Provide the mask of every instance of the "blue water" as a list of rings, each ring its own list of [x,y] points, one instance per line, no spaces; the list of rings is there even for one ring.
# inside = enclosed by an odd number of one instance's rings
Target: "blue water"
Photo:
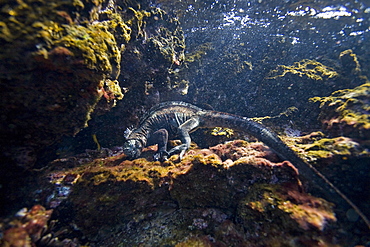
[[[188,4],[186,10],[181,10],[184,29],[188,53],[200,44],[210,42],[213,48],[189,74],[189,79],[192,84],[189,96],[192,102],[207,102],[220,110],[229,111],[248,116],[265,115],[281,112],[286,105],[282,103],[280,108],[270,109],[263,109],[258,101],[259,86],[273,69],[278,65],[290,65],[303,59],[311,59],[319,61],[328,66],[340,66],[338,59],[339,53],[350,48],[361,57],[364,74],[369,76],[369,68],[366,61],[370,59],[369,51],[370,33],[369,24],[370,12],[370,4],[365,1],[318,1],[301,3],[294,1],[205,1],[207,2]],[[235,66],[239,65],[244,61],[248,61],[254,66],[252,70],[245,69],[235,74]],[[338,85],[332,89],[357,85],[353,83],[352,85]],[[237,102],[239,107],[233,106],[233,102]],[[325,94],[329,92],[317,92]]]

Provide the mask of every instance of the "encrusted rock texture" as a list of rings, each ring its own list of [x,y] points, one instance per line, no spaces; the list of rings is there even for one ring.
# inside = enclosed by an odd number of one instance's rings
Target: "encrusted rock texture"
[[[143,103],[139,100],[151,94],[156,90],[177,92],[182,94],[187,92],[187,82],[179,79],[176,73],[171,70],[182,65],[185,47],[183,34],[178,21],[157,8],[151,8],[148,3],[137,1],[125,1],[118,3],[114,1],[74,1],[70,0],[59,2],[25,0],[27,1],[3,1],[0,5],[2,19],[0,23],[0,44],[2,48],[0,52],[0,84],[2,88],[0,100],[1,114],[0,132],[2,165],[22,167],[28,169],[34,165],[41,150],[67,136],[73,136],[88,125],[89,120],[93,117],[107,112],[129,92],[136,100],[136,106],[131,106],[129,112],[136,108],[141,108]]]
[[[319,116],[319,119],[322,123],[325,130],[333,135],[342,135],[365,140],[369,140],[370,136],[370,96],[370,83],[368,82],[352,89],[346,89],[333,92],[329,97],[317,97],[310,99],[313,101],[320,102],[321,112]]]
[[[337,229],[345,229],[343,215],[334,213],[334,205],[326,200],[307,193],[298,176],[298,172],[290,162],[280,160],[269,148],[258,142],[250,142],[236,140],[204,149],[194,146],[180,162],[177,155],[164,162],[150,161],[157,147],[152,146],[144,150],[143,158],[130,161],[118,150],[91,151],[74,157],[55,160],[44,174],[41,188],[43,192],[39,191],[39,201],[54,209],[55,220],[60,223],[58,227],[45,226],[45,231],[59,236],[58,241],[70,244],[86,244],[94,246],[277,246],[340,246],[350,241]],[[302,152],[313,152],[315,145],[322,145],[328,149],[335,143],[347,143],[354,145],[352,140],[334,139],[329,142],[324,138],[322,133],[313,133],[307,136],[288,139]],[[340,159],[352,155],[366,154],[359,148],[348,152],[331,152],[321,156],[317,155],[316,160]],[[7,229],[3,243],[13,242],[14,230]],[[44,242],[56,241],[53,237],[41,235],[36,240]],[[27,237],[32,239],[29,232],[24,232]],[[17,226],[20,230],[24,231],[24,226]],[[71,238],[79,234],[80,238]],[[71,228],[72,221],[75,227]]]
[[[152,161],[156,146],[145,149],[142,158],[131,161],[126,159],[120,148],[100,148],[98,137],[94,136],[98,149],[44,163],[32,170],[42,149],[49,146],[67,136],[73,136],[91,123],[90,119],[106,113],[125,97],[110,117],[98,119],[90,133],[100,132],[106,144],[115,137],[122,143],[124,138],[116,133],[117,129],[135,125],[142,114],[153,104],[188,93],[188,83],[183,74],[183,64],[197,60],[212,47],[207,43],[197,52],[184,56],[185,40],[178,19],[168,16],[163,10],[150,7],[146,1],[119,1],[119,9],[116,1],[53,1],[33,0],[15,1],[5,0],[0,4],[2,17],[0,24],[0,84],[2,88],[0,100],[0,153],[1,191],[6,193],[0,207],[3,216],[20,204],[29,206],[12,217],[0,220],[1,246],[288,246],[350,246],[369,243],[368,230],[347,205],[335,205],[322,198],[310,187],[317,181],[300,181],[299,172],[287,161],[280,160],[270,149],[261,143],[236,140],[204,149],[194,146],[180,162],[177,155],[164,162]],[[257,102],[262,102],[260,114],[276,114],[296,100],[291,96],[284,106],[280,101],[293,91],[300,100],[296,106],[317,112],[323,131],[301,136],[286,128],[293,135],[283,138],[301,157],[318,168],[365,212],[370,212],[369,158],[370,138],[369,107],[369,81],[361,72],[361,67],[355,54],[349,49],[340,54],[341,70],[327,66],[317,61],[304,59],[291,65],[278,65],[263,81]],[[252,64],[232,57],[224,69],[236,71],[233,76],[253,69]],[[217,141],[203,140],[203,147],[226,141],[232,133],[229,129]],[[217,88],[210,90],[206,92],[214,98],[218,110],[223,102],[217,98]],[[315,118],[304,119],[305,123],[317,122]],[[320,95],[310,100],[318,105],[308,103],[307,98]],[[236,106],[223,104],[232,111]],[[334,90],[354,86],[329,94]],[[214,130],[218,136],[224,130]],[[321,93],[313,91],[321,86]]]

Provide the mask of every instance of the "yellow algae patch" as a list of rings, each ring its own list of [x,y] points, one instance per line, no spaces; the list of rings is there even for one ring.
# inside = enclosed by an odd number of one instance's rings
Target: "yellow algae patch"
[[[321,112],[318,119],[323,123],[325,128],[335,131],[341,131],[351,137],[355,137],[368,138],[370,127],[370,106],[369,102],[370,88],[370,83],[368,82],[353,89],[338,90],[327,97],[315,97],[310,99],[311,102],[320,102]]]
[[[361,67],[356,54],[350,49],[349,49],[342,52],[341,52],[339,57],[342,63],[343,68],[348,72],[352,72],[354,74],[359,74],[361,71]]]
[[[314,80],[322,80],[325,78],[333,78],[338,76],[338,73],[334,69],[324,65],[318,61],[306,59],[296,62],[292,66],[283,65],[278,65],[277,69],[270,72],[271,76],[266,79],[275,79],[279,77],[283,77],[289,73],[298,75],[301,77],[307,77]]]
[[[228,128],[216,127],[212,129],[211,130],[210,134],[214,136],[225,136],[229,138],[233,135],[234,135],[234,130]]]
[[[299,192],[293,188],[289,188],[279,185],[258,184],[253,186],[253,192],[241,201],[239,208],[239,215],[246,222],[253,220],[262,220],[261,213],[265,215],[264,219],[270,221],[281,222],[280,226],[282,231],[291,224],[296,224],[302,229],[307,230],[313,227],[319,230],[323,230],[328,221],[336,221],[336,218],[332,208],[332,204],[323,199],[314,197],[308,194]],[[274,231],[278,229],[268,229]],[[292,220],[288,220],[289,217]]]
[[[185,61],[191,63],[197,61],[198,61],[204,56],[208,53],[207,52],[213,49],[212,44],[208,42],[200,45],[192,52],[185,55]]]

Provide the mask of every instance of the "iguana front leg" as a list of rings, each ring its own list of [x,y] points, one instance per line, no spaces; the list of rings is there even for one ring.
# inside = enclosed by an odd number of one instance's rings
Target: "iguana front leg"
[[[168,152],[167,151],[168,135],[168,131],[165,129],[159,129],[152,134],[150,138],[151,140],[149,141],[154,141],[157,145],[158,143],[158,149],[156,153],[154,154],[153,159],[156,160],[165,161],[170,156]]]
[[[168,152],[170,156],[176,153],[180,153],[179,156],[180,160],[182,159],[185,153],[189,148],[191,143],[191,139],[189,133],[192,130],[198,127],[199,125],[199,119],[198,117],[194,117],[186,121],[178,127],[178,133],[177,133],[181,140],[182,144],[173,148]]]

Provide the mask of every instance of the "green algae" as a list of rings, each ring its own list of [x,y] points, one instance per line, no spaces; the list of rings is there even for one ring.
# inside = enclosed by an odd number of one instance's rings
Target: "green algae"
[[[321,112],[318,119],[324,124],[324,128],[333,133],[337,134],[341,132],[347,136],[364,139],[369,138],[370,132],[370,107],[369,102],[370,88],[370,84],[368,82],[353,89],[338,90],[327,97],[315,97],[310,99],[311,102],[319,102],[320,104]]]
[[[341,52],[339,57],[341,61],[344,72],[351,74],[357,75],[361,73],[361,67],[356,54],[350,49],[349,49],[342,52]]]
[[[189,81],[187,80],[183,80],[179,81],[174,81],[172,84],[172,89],[176,91],[180,94],[182,95],[186,95],[188,93],[189,85]]]
[[[283,65],[279,65],[277,69],[270,72],[272,74],[266,79],[275,79],[279,77],[283,77],[289,73],[297,75],[301,77],[306,77],[315,80],[320,80],[337,77],[339,75],[334,69],[324,65],[318,61],[306,59],[296,62],[292,66]]]
[[[242,221],[246,229],[256,233],[257,236],[261,234],[270,236],[264,240],[266,245],[270,245],[272,241],[278,240],[282,243],[294,236],[294,238],[309,237],[313,239],[318,237],[321,238],[319,233],[315,231],[308,232],[309,229],[314,228],[322,232],[328,221],[336,221],[336,217],[332,208],[332,204],[320,198],[317,198],[304,193],[298,192],[297,188],[287,186],[268,184],[256,184],[252,186],[249,194],[245,198],[240,201],[238,208],[238,216]],[[290,230],[295,228],[295,233]]]
[[[228,128],[216,127],[210,130],[210,134],[214,136],[227,136],[225,137],[229,138],[234,135],[234,130]]]
[[[326,158],[331,157],[334,155],[344,156],[348,156],[354,154],[359,148],[359,144],[355,142],[348,138],[343,137],[333,138],[332,139],[326,138],[316,141],[311,144],[306,144],[299,146],[306,151],[308,156],[312,158]]]
[[[284,117],[289,117],[291,116],[298,111],[298,108],[297,108],[293,106],[291,107],[290,107],[285,110],[277,115],[273,116],[255,117],[250,119],[257,122],[263,124],[267,121],[272,121],[277,120]]]
[[[95,185],[98,185],[102,183],[125,181],[129,181],[145,183],[153,189],[160,185],[160,180],[166,177],[176,177],[178,172],[180,174],[184,172],[181,168],[179,171],[178,167],[169,160],[163,165],[158,161],[148,161],[143,158],[132,161],[124,161],[118,166],[111,167],[110,163],[114,164],[123,157],[114,157],[103,160],[98,160],[79,168],[72,173],[82,174],[86,174],[81,178],[80,182],[91,182]],[[100,165],[96,163],[97,161]]]
[[[186,95],[189,82],[180,78],[176,73],[170,74],[172,64],[178,66],[184,59],[185,42],[178,20],[169,17],[164,11],[157,8],[143,7],[137,1],[124,1],[122,6],[118,6],[114,1],[96,0],[69,0],[58,2],[39,0],[12,1],[4,0],[0,6],[0,13],[3,17],[0,23],[0,59],[5,62],[0,65],[0,83],[7,93],[2,99],[2,108],[7,109],[5,114],[7,121],[1,131],[4,136],[12,136],[11,147],[16,150],[22,145],[30,146],[38,150],[57,141],[64,135],[74,135],[87,125],[93,114],[100,115],[110,110],[132,87],[128,86],[124,88],[118,80],[122,68],[133,61],[128,54],[140,48],[141,57],[134,58],[141,75],[135,72],[133,76],[126,71],[125,75],[135,79],[130,80],[135,86],[135,90],[147,81],[153,81],[153,71],[163,62],[156,84],[156,88],[169,91],[174,90]],[[30,118],[25,116],[29,112],[38,112]],[[16,155],[16,151],[6,151]],[[167,82],[162,76],[166,79],[172,77]]]
[[[199,61],[202,57],[206,55],[208,51],[212,50],[213,48],[211,43],[206,43],[199,45],[193,52],[186,54],[185,59],[186,62],[191,63],[196,62],[194,61]]]
[[[106,79],[104,82],[104,96],[108,102],[108,103],[112,100],[114,100],[114,105],[116,100],[122,100],[124,96],[124,95],[120,86],[119,87],[119,82],[116,80],[113,81],[109,79]]]
[[[65,26],[65,35],[58,40],[54,41],[54,45],[66,47],[74,53],[74,56],[82,57],[88,68],[93,70],[97,70],[109,75],[115,70],[116,71],[112,78],[118,77],[120,69],[121,52],[116,43],[114,36],[109,32],[105,26],[100,23],[96,24],[90,25],[88,27],[80,26]]]
[[[137,37],[140,36],[145,36],[145,33],[143,32],[143,28],[145,24],[145,22],[144,20],[152,15],[152,13],[144,10],[137,10],[131,7],[127,8],[132,11],[134,15],[134,17],[128,20],[127,21],[128,25],[131,26],[136,29]]]
[[[351,157],[369,157],[370,154],[366,148],[368,144],[365,142],[354,139],[348,137],[342,136],[330,138],[321,132],[313,132],[307,135],[298,137],[282,137],[285,143],[291,148],[304,160],[308,162],[320,163],[333,164],[333,160],[340,162],[343,160],[347,160]]]

